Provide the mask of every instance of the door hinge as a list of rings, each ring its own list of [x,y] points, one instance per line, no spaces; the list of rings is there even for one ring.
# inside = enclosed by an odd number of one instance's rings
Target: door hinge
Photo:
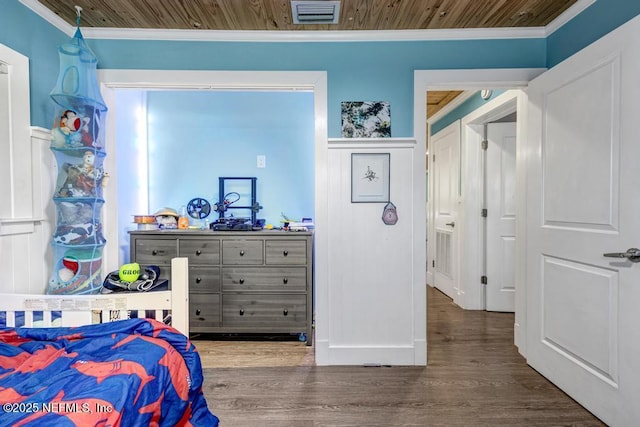
[[[486,284],[488,283],[487,278],[487,276],[483,276],[485,275],[481,276],[481,284],[487,285]]]
[[[488,215],[488,210],[485,208],[481,210],[481,216],[486,218]]]
[[[432,267],[435,268],[435,260],[432,260]]]
[[[483,140],[482,143],[482,148],[483,150],[487,150],[488,148],[488,140]]]
[[[435,162],[436,158],[435,154],[433,154],[432,159],[433,162]]]

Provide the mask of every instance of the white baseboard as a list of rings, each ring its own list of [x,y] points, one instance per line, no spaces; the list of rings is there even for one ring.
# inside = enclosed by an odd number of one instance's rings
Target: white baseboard
[[[416,356],[422,351],[426,358],[426,342],[420,344],[421,348],[419,350],[415,345],[401,346],[331,346],[327,341],[316,341],[316,364],[320,366],[354,365],[371,366],[413,366],[417,365],[422,366],[426,365],[426,360],[422,360],[416,361]]]

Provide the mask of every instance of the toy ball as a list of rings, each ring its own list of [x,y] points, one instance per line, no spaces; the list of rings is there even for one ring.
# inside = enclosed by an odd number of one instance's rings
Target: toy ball
[[[120,267],[119,272],[119,276],[120,280],[129,283],[133,282],[139,278],[140,272],[140,265],[137,263],[128,263],[130,264],[125,264]]]

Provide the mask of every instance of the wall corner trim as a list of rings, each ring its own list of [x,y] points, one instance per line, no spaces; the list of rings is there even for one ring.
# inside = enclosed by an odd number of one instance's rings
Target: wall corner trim
[[[45,220],[42,218],[19,218],[17,219],[0,219],[0,236],[4,236],[22,234],[27,234],[34,233],[35,229],[35,224]]]
[[[35,126],[31,126],[30,129],[30,136],[33,138],[38,139],[44,141],[51,141],[52,137],[51,136],[51,131],[48,129],[41,127]]]

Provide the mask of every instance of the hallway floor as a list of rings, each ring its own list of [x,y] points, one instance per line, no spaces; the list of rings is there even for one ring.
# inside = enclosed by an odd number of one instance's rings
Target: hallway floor
[[[223,427],[248,427],[395,426],[603,426],[600,421],[526,364],[513,344],[514,314],[462,310],[438,290],[428,287],[428,367],[372,367],[350,366],[317,367],[312,364],[312,348],[296,342],[194,341],[203,358],[205,377],[204,392],[210,408],[220,419]]]

